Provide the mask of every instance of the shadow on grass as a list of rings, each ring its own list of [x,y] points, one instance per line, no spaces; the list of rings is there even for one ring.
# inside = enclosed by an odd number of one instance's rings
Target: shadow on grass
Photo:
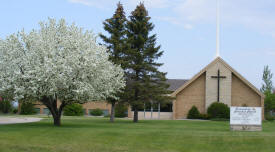
[[[137,123],[133,123],[132,120],[128,119],[118,119],[113,123],[110,122],[108,118],[96,118],[88,119],[86,118],[82,119],[78,117],[75,119],[72,117],[69,118],[61,119],[61,126],[54,126],[52,118],[45,118],[42,120],[38,122],[24,123],[10,124],[0,125],[0,127],[2,131],[6,128],[10,131],[17,130],[17,129],[21,130],[25,128],[28,129],[38,128],[42,129],[57,128],[55,129],[61,128],[59,129],[66,128],[76,128],[74,129],[81,128],[95,128],[93,129],[100,128],[112,128],[120,126],[118,127],[126,128],[130,126],[142,126],[146,124],[155,124],[155,122],[151,121],[142,120]]]
[[[107,129],[106,131],[115,129],[122,130],[128,129],[133,130],[137,130],[135,131],[146,129],[153,130],[158,129],[162,131],[165,130],[172,130],[181,132],[182,130],[191,131],[216,131],[223,132],[229,130],[229,123],[222,121],[200,121],[178,120],[141,120],[137,123],[133,123],[132,119],[116,119],[114,123],[109,122],[109,118],[103,118],[81,117],[63,117],[61,120],[61,126],[53,126],[53,118],[45,118],[39,122],[26,123],[18,124],[0,125],[0,132],[5,131],[11,132],[14,131],[29,131],[33,129],[36,130],[46,130],[50,129],[57,130],[65,129],[82,130],[82,129],[87,130],[91,129],[98,130],[102,130]]]

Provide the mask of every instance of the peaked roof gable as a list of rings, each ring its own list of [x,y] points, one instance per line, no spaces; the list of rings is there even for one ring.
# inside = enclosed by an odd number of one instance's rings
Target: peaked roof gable
[[[227,68],[237,77],[242,81],[254,91],[259,95],[259,96],[264,97],[266,96],[261,92],[252,84],[242,76],[228,64],[220,57],[218,57],[210,63],[198,73],[191,78],[190,80],[174,91],[171,95],[171,96],[175,97],[177,94],[188,86],[200,76],[204,73],[205,73],[207,69],[218,62],[220,62]]]

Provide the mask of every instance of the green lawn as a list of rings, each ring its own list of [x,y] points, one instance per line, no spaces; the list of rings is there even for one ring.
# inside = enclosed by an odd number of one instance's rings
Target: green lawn
[[[233,132],[229,131],[229,122],[211,121],[195,121],[173,120],[165,120],[141,121],[138,123],[132,123],[131,120],[118,120],[113,124],[109,123],[107,118],[75,117],[62,117],[62,127],[53,127],[52,120],[47,118],[39,122],[24,124],[0,125],[0,152],[20,152],[24,151],[29,152],[111,152],[119,151],[140,152],[178,152],[183,151],[190,152],[205,151],[214,152],[234,152],[238,151],[245,152],[275,152],[275,122],[265,122],[263,125],[263,132]]]

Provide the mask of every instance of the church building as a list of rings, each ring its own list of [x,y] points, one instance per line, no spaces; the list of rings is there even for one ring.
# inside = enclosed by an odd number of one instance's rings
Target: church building
[[[236,71],[220,57],[218,57],[209,64],[198,73],[185,83],[174,91],[171,95],[176,98],[173,102],[173,112],[172,119],[179,119],[186,118],[189,111],[193,105],[197,107],[200,113],[206,113],[208,108],[211,103],[216,102],[221,102],[227,104],[229,107],[232,106],[262,107],[262,117],[264,113],[264,95],[259,90]]]

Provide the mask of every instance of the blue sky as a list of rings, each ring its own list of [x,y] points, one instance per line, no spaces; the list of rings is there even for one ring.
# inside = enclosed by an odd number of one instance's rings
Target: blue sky
[[[216,8],[216,0],[143,0],[155,26],[153,33],[158,34],[158,42],[164,51],[164,56],[159,60],[165,64],[160,70],[168,72],[167,78],[173,78],[188,79],[198,72],[205,66],[214,59],[216,43],[216,26],[215,22]],[[253,84],[260,89],[262,81],[262,73],[264,65],[268,65],[275,74],[275,0],[221,0],[221,11],[220,15],[221,19],[221,41],[221,57]],[[57,19],[64,18],[70,23],[74,22],[79,26],[94,31],[94,33],[105,33],[103,29],[102,22],[107,18],[111,17],[116,7],[117,0],[41,0],[9,0],[0,2],[0,15],[1,19],[0,28],[0,38],[4,38],[8,35],[24,28],[27,32],[33,28],[38,28],[38,22],[47,20],[49,16]],[[138,0],[121,0],[127,15],[131,12],[140,1]],[[275,82],[275,75],[272,81]]]

